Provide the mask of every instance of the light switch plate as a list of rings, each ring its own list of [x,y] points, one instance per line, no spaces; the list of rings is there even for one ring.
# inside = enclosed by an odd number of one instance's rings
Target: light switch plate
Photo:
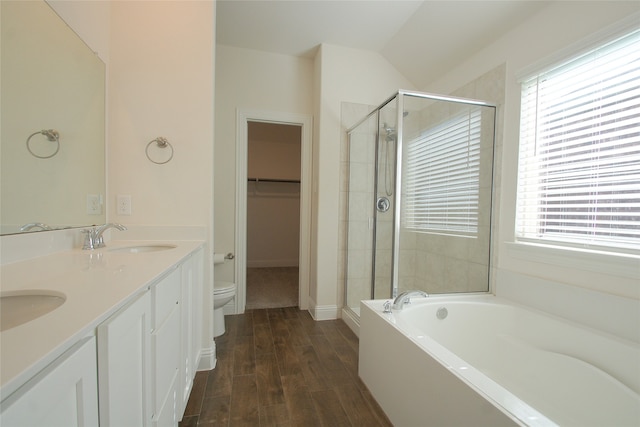
[[[102,198],[100,195],[92,194],[88,194],[86,202],[86,209],[87,209],[86,213],[89,215],[102,215]]]

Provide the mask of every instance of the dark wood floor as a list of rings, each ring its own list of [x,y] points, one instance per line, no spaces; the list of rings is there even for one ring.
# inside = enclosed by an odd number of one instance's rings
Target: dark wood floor
[[[181,427],[202,426],[249,426],[253,427],[276,426],[392,426],[357,375],[358,355],[358,339],[341,320],[314,322],[308,312],[293,308],[285,308],[248,310],[244,315],[226,316],[227,333],[216,339],[217,353],[217,365],[214,370],[197,374]]]

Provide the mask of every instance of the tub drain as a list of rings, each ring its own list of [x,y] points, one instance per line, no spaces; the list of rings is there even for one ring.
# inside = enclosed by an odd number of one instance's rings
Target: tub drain
[[[436,313],[436,317],[441,320],[446,318],[448,316],[448,312],[447,308],[443,307],[439,307]]]

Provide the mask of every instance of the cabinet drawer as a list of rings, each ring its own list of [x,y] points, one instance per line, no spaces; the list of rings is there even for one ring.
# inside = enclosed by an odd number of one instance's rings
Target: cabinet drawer
[[[181,290],[180,282],[181,278],[180,269],[174,269],[170,274],[154,286],[152,288],[153,305],[155,310],[155,314],[153,324],[153,328],[155,329],[159,328],[179,302]]]

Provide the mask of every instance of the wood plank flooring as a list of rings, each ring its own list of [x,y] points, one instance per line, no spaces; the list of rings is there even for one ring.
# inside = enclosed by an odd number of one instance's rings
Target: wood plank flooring
[[[242,315],[226,316],[227,333],[216,339],[217,365],[214,370],[197,373],[184,417],[179,427],[206,426],[248,426],[255,427],[278,426],[347,426],[386,427],[392,425],[358,377],[358,338],[341,320],[315,322],[307,312],[290,307],[282,308],[248,310]]]

